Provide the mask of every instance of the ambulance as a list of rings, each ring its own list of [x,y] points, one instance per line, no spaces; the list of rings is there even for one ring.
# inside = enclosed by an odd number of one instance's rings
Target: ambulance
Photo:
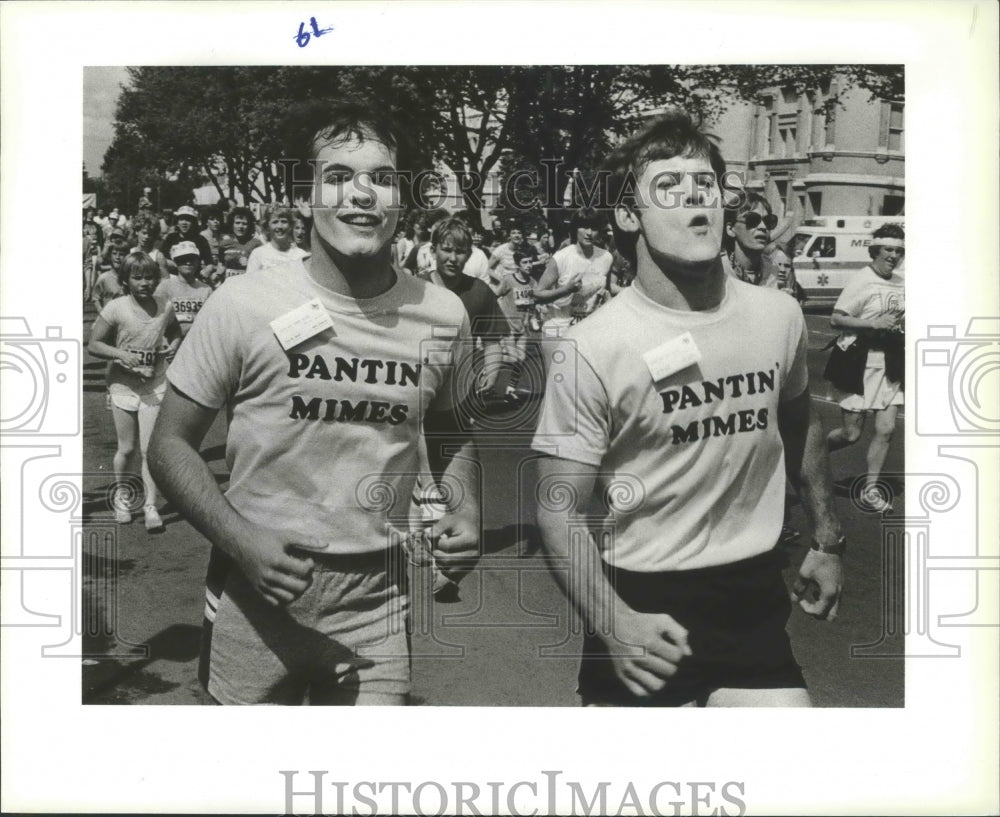
[[[873,231],[885,224],[894,223],[903,226],[904,217],[872,216],[822,216],[803,220],[791,242],[796,279],[807,295],[806,307],[832,307],[850,277],[869,265],[871,261],[868,250]],[[903,273],[902,265],[896,272]]]

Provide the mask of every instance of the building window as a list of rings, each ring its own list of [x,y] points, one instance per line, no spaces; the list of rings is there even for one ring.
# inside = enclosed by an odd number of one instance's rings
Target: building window
[[[882,210],[881,215],[888,216],[894,216],[903,215],[905,196],[890,195],[886,195],[883,200]]]
[[[904,117],[904,105],[901,103],[890,103],[887,146],[890,151],[903,151]]]
[[[791,158],[797,153],[798,113],[779,114],[777,123],[778,139],[775,148],[775,155],[779,158]]]
[[[821,215],[822,193],[818,192],[810,191],[808,193],[808,197],[811,210],[811,216],[817,216]]]
[[[879,134],[879,147],[888,151],[903,152],[904,116],[904,103],[883,102],[880,111]]]

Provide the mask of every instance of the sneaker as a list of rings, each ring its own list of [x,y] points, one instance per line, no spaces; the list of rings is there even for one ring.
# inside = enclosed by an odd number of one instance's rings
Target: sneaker
[[[147,505],[144,509],[144,513],[145,527],[148,532],[159,531],[164,529],[164,524],[155,506],[151,505]]]
[[[114,519],[117,524],[130,524],[132,521],[132,515],[126,508],[114,508]]]

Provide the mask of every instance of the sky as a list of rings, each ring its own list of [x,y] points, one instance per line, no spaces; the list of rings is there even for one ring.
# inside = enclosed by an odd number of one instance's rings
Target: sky
[[[90,176],[95,177],[100,175],[104,154],[111,143],[114,133],[113,124],[116,105],[122,86],[128,82],[127,69],[121,66],[99,67],[86,66],[83,70],[83,160]]]

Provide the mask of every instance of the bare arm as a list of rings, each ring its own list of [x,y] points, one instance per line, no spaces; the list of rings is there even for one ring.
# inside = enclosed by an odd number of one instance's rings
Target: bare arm
[[[198,453],[200,445],[217,412],[193,401],[170,385],[160,410],[150,443],[147,460],[150,471],[159,487],[187,520],[212,543],[234,558],[257,591],[274,606],[292,601],[308,588],[313,560],[296,556],[290,547],[318,548],[322,543],[297,541],[249,522],[223,496],[208,466]]]
[[[502,348],[499,342],[494,340],[485,342],[483,348],[483,366],[481,378],[483,387],[488,389],[493,387],[498,377],[502,361]]]
[[[128,368],[142,365],[141,355],[134,353],[130,353],[111,344],[115,334],[115,329],[99,316],[95,321],[92,327],[88,350],[90,354],[101,359],[119,361]]]
[[[431,527],[429,534],[434,545],[432,551],[438,566],[447,577],[457,581],[472,568],[479,554],[481,494],[480,487],[482,477],[477,448],[470,432],[463,429],[455,411],[428,412],[424,419],[424,428],[431,473],[442,490],[447,510],[444,516]]]
[[[894,328],[897,323],[897,317],[891,313],[884,313],[872,319],[863,319],[851,316],[844,312],[837,310],[832,313],[830,322],[833,328],[865,332],[876,332]]]
[[[540,279],[534,296],[537,303],[547,303],[573,293],[580,289],[581,285],[579,278],[575,277],[571,279],[562,287],[558,286],[558,268],[554,259],[550,258],[545,271]]]
[[[785,449],[786,474],[800,496],[813,528],[816,541],[825,546],[836,546],[841,536],[841,527],[834,511],[833,493],[825,437],[821,423],[811,408],[809,393],[806,389],[800,396],[781,404],[778,414],[779,429]],[[842,585],[842,560],[840,556],[809,550],[801,567],[795,589],[795,594],[804,610],[819,618],[831,620],[836,617]],[[808,598],[805,591],[812,587],[817,598]]]
[[[598,472],[596,467],[554,457],[539,459],[540,500],[537,516],[545,553],[555,579],[586,626],[607,644],[616,675],[635,696],[644,697],[661,690],[676,671],[678,663],[691,652],[687,644],[687,631],[667,614],[636,613],[619,597],[603,571],[597,545],[591,537],[584,537],[585,541],[571,544],[569,523],[573,518],[580,519],[593,490]],[[567,493],[573,499],[570,503],[545,501],[551,490],[551,496]]]

